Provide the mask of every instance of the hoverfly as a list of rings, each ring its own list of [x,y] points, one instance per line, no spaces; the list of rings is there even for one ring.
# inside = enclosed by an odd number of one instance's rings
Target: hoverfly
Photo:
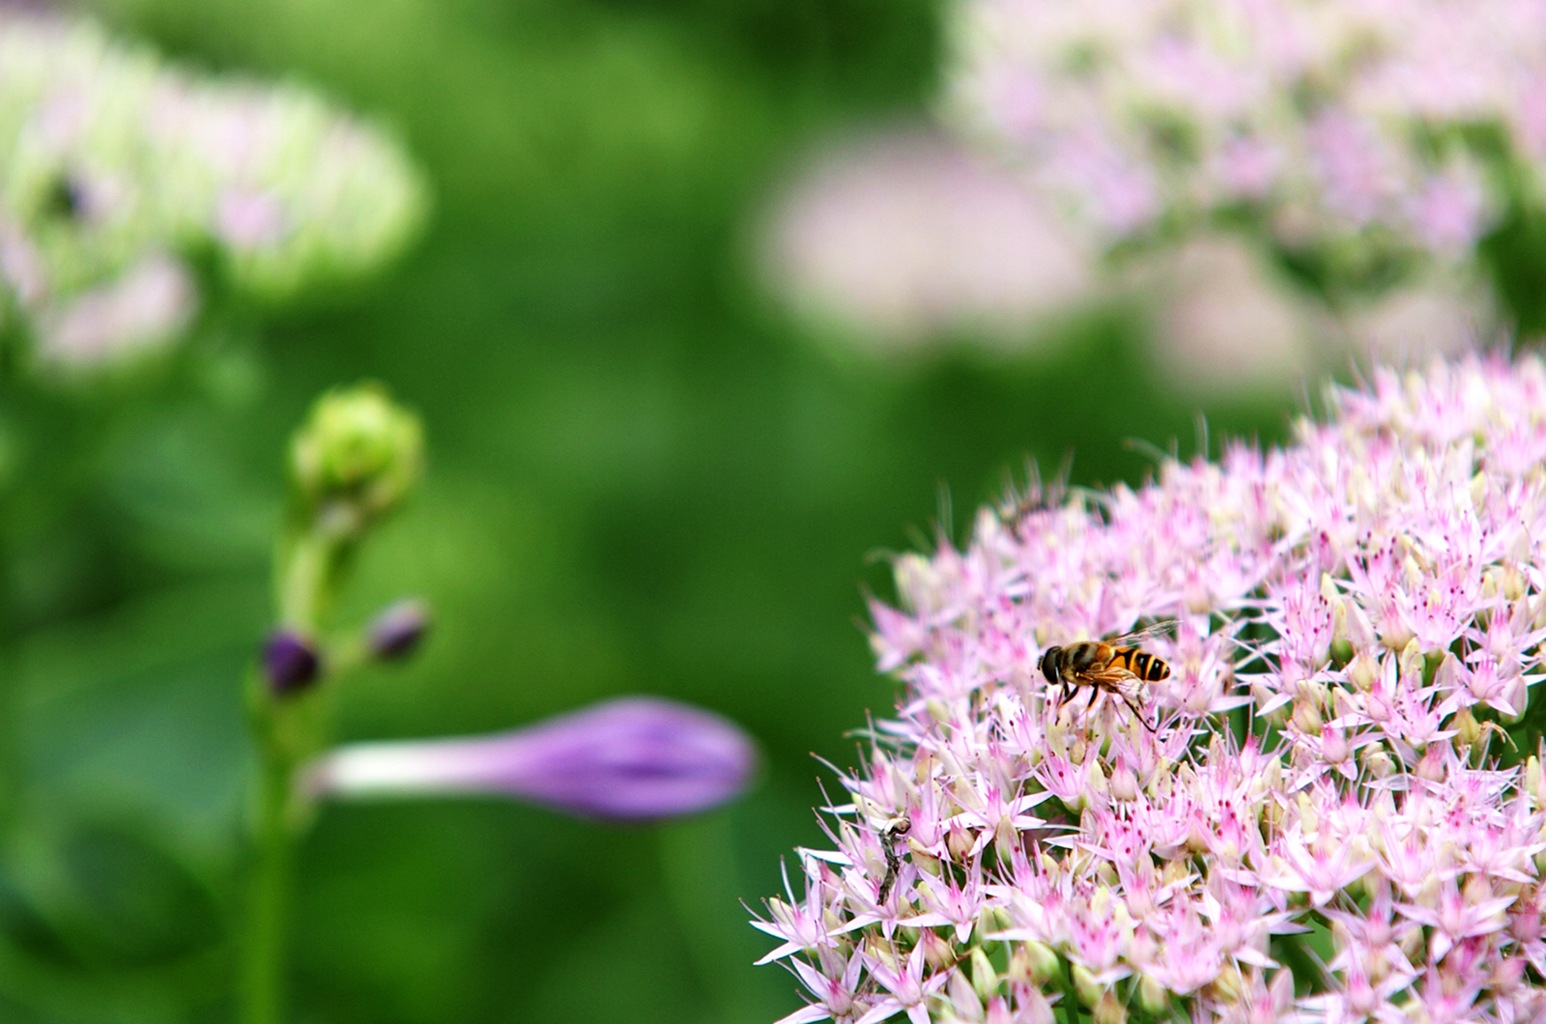
[[[1108,693],[1120,699],[1151,732],[1155,731],[1141,710],[1147,699],[1146,683],[1163,680],[1170,676],[1170,667],[1165,661],[1138,648],[1137,644],[1146,638],[1167,633],[1174,622],[1164,621],[1125,635],[1103,641],[1081,641],[1065,647],[1051,646],[1042,654],[1037,666],[1049,684],[1061,687],[1060,700],[1067,701],[1081,686],[1090,688],[1089,705],[1093,705],[1099,693]]]

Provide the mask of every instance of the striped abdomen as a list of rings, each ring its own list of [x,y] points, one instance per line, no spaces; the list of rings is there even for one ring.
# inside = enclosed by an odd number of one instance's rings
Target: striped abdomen
[[[1126,647],[1111,647],[1112,655],[1109,665],[1123,668],[1139,679],[1148,682],[1164,680],[1170,676],[1170,667],[1165,661],[1138,648]]]

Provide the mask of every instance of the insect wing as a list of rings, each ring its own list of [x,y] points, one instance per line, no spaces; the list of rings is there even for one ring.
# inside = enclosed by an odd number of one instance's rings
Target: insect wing
[[[1177,626],[1178,620],[1172,618],[1157,621],[1134,631],[1105,641],[1107,644],[1118,647],[1138,647],[1145,640],[1162,637],[1168,637]]]
[[[1147,690],[1143,680],[1127,668],[1115,661],[1102,668],[1090,670],[1080,674],[1080,682],[1113,692],[1128,702],[1141,705],[1147,701]]]

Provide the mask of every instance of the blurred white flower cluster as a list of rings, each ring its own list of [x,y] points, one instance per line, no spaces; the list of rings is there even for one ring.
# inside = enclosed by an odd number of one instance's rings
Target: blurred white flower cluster
[[[947,92],[950,109],[960,121],[1021,163],[1029,176],[1110,243],[1158,229],[1184,228],[1220,208],[1247,207],[1260,214],[1271,236],[1286,249],[1321,249],[1362,261],[1415,250],[1446,260],[1467,257],[1506,199],[1498,169],[1516,163],[1534,190],[1543,184],[1531,162],[1546,156],[1546,8],[1531,0],[1090,0],[957,0]]]
[[[86,367],[162,346],[182,334],[194,320],[201,296],[192,265],[210,265],[221,286],[264,302],[284,302],[311,288],[364,274],[401,250],[423,220],[426,195],[417,173],[395,141],[304,88],[193,75],[164,63],[148,49],[114,42],[90,22],[12,15],[0,18],[0,330],[30,338],[35,357],[42,364]]]

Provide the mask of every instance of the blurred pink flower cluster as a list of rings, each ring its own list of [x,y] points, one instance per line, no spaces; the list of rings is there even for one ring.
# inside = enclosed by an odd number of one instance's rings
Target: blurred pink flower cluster
[[[1332,244],[1357,236],[1450,258],[1466,255],[1499,207],[1480,146],[1460,128],[1494,129],[1506,157],[1538,162],[1546,153],[1546,8],[1533,0],[1092,0],[958,0],[949,84],[950,107],[967,124],[1024,164],[1031,175],[1111,242],[1149,229],[1165,219],[1189,220],[1221,207],[1243,204],[1266,209],[1274,236],[1290,247]]]
[[[785,962],[810,994],[785,1021],[1040,1022],[1080,1005],[1100,1024],[1154,1018],[1239,1021],[1546,1021],[1545,783],[1538,755],[1521,760],[1501,727],[1524,714],[1546,631],[1546,366],[1539,358],[1472,357],[1417,373],[1377,372],[1367,389],[1329,393],[1329,422],[1301,421],[1292,447],[1268,451],[1232,444],[1218,461],[1168,462],[1139,490],[1028,496],[978,515],[971,543],[896,560],[901,609],[873,606],[878,665],[906,683],[895,719],[876,723],[869,763],[842,780],[849,800],[827,808],[832,850],[799,850],[804,885],[770,901],[760,927],[780,943],[763,960]],[[1173,670],[1142,699],[1154,733],[1115,698],[1058,700],[1036,669],[1048,646],[1108,636],[1168,617],[1178,621],[1168,636],[1143,642]]]
[[[1355,356],[1409,360],[1465,349],[1490,331],[1498,315],[1473,266],[1437,266],[1414,270],[1394,286],[1339,297],[1335,306],[1284,271],[1266,241],[1237,231],[1201,230],[1132,259],[1106,260],[1093,233],[1059,215],[1048,195],[1016,176],[1012,169],[930,129],[904,126],[856,133],[822,149],[785,183],[758,221],[757,254],[764,286],[815,338],[838,351],[906,363],[945,347],[971,347],[1000,356],[1048,350],[1070,340],[1082,317],[1103,307],[1140,309],[1148,318],[1155,369],[1173,385],[1194,393],[1275,390],[1318,373],[1318,367]]]
[[[940,336],[972,334],[1006,349],[1029,344],[1037,326],[1094,298],[1097,255],[1037,196],[995,163],[973,155],[940,134],[917,126],[848,136],[822,150],[785,184],[760,224],[762,277],[790,310],[821,333],[841,333],[867,351],[908,352],[925,349]]]

